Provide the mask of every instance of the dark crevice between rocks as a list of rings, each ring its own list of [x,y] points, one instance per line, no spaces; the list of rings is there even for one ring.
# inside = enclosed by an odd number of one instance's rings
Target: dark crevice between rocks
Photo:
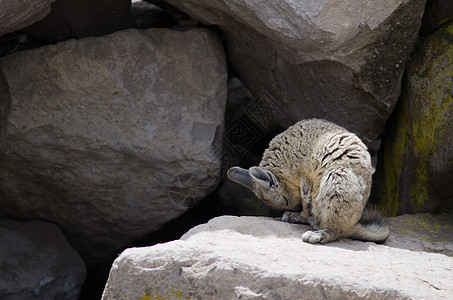
[[[7,81],[2,72],[0,68],[0,140],[1,140],[6,130],[7,122],[7,114],[9,113],[11,102],[11,98]]]
[[[196,206],[192,207],[179,217],[169,222],[156,231],[152,232],[143,238],[138,240],[123,249],[134,247],[147,247],[155,245],[159,243],[164,243],[177,240],[183,235],[195,226],[206,223],[213,218],[224,215],[228,215],[239,216],[244,215],[243,210],[237,206],[232,206],[225,203],[220,195],[223,184],[229,180],[225,178],[214,191],[201,200]],[[107,281],[110,269],[116,256],[111,258],[109,262],[104,265],[97,266],[96,269],[88,270],[88,276],[83,286],[80,299],[85,300],[96,300],[100,299],[104,288]],[[281,216],[281,212],[270,210],[266,215],[276,217]]]
[[[158,230],[151,233],[130,245],[124,249],[132,247],[145,247],[154,245],[159,243],[163,243],[179,239],[184,234],[193,227],[207,222],[213,218],[224,214],[228,214],[228,212],[220,210],[218,202],[216,198],[216,190],[200,202],[197,206],[191,208],[178,218],[173,220],[166,224]],[[80,299],[96,300],[100,299],[106,282],[107,282],[109,272],[113,262],[116,257],[112,257],[110,262],[93,270],[88,270],[88,275],[84,285],[83,285]]]

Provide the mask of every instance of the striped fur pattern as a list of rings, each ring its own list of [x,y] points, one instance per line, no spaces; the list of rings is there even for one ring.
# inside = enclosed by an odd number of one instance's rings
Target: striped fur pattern
[[[302,236],[303,240],[310,243],[327,243],[343,237],[349,237],[365,241],[384,242],[389,234],[389,228],[376,211],[364,210],[370,193],[372,170],[370,155],[364,143],[354,134],[339,126],[324,120],[312,119],[301,121],[290,127],[284,132],[276,136],[265,151],[259,166],[245,170],[237,167],[230,169],[228,177],[248,187],[271,208],[288,211],[281,217],[284,221],[310,224],[314,230],[305,232]],[[241,176],[242,180],[237,180],[237,174]]]

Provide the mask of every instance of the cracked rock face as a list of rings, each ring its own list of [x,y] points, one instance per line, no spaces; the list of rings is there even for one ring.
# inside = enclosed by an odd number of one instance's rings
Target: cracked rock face
[[[122,298],[137,299],[146,296],[153,297],[217,299],[448,299],[453,294],[453,257],[441,254],[423,252],[417,243],[413,228],[405,229],[408,239],[398,224],[406,224],[411,217],[407,217],[398,222],[398,217],[391,221],[391,227],[398,235],[391,234],[389,244],[379,245],[369,242],[362,242],[345,239],[325,245],[314,245],[302,242],[301,235],[304,231],[309,230],[308,226],[290,224],[263,217],[240,217],[222,216],[192,229],[179,240],[146,248],[132,248],[125,251],[114,261],[102,300]]]
[[[202,0],[168,0],[150,2],[169,3],[202,23],[219,26],[225,35],[229,59],[241,80],[257,98],[264,96],[280,104],[287,112],[279,121],[283,126],[305,118],[323,118],[343,126],[359,135],[369,145],[382,133],[386,120],[392,111],[399,96],[401,79],[405,65],[417,37],[426,0],[375,1],[371,2],[334,0],[314,1],[298,1],[294,0],[276,1]]]
[[[202,29],[175,31],[164,29],[151,29],[146,31],[129,30],[102,37],[74,40],[28,51],[19,52],[0,59],[0,70],[4,78],[1,98],[10,97],[6,128],[0,143],[0,212],[20,218],[38,218],[58,223],[88,264],[107,260],[130,243],[182,214],[215,187],[220,174],[221,146],[220,134],[222,130],[226,97],[226,65],[222,45],[209,31]]]

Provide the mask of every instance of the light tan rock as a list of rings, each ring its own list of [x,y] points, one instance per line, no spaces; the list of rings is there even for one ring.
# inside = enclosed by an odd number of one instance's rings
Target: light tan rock
[[[395,240],[391,246],[345,239],[326,245],[313,245],[302,241],[301,234],[310,227],[290,224],[268,218],[258,217],[240,217],[222,216],[192,229],[179,240],[150,247],[127,249],[114,261],[102,300],[119,299],[123,297],[130,299],[139,299],[146,296],[153,297],[217,299],[449,299],[453,292],[453,257],[440,254],[398,248]]]

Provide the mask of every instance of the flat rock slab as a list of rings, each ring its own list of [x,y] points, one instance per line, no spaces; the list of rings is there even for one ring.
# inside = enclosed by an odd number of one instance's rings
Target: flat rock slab
[[[114,262],[102,299],[142,299],[146,297],[155,297],[213,299],[449,299],[453,294],[453,258],[446,255],[398,248],[393,232],[389,240],[391,246],[355,241],[347,239],[325,245],[314,245],[303,242],[299,236],[310,227],[285,223],[265,217],[239,217],[223,216],[192,229],[179,240],[150,247],[126,249]],[[397,224],[392,221],[392,229],[396,231]]]

